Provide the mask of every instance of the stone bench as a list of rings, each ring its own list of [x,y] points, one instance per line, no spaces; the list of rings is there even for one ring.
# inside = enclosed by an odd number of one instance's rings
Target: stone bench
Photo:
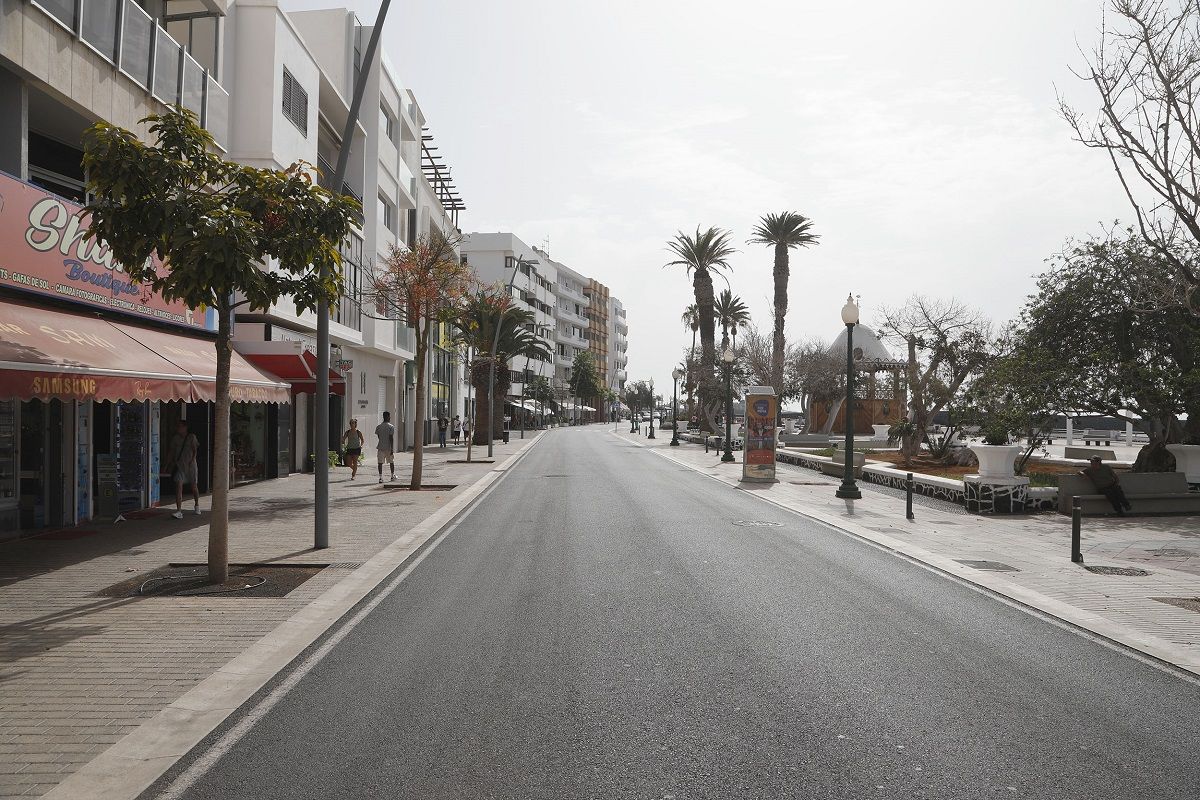
[[[1183,472],[1157,473],[1135,473],[1125,472],[1119,474],[1121,485],[1132,507],[1131,514],[1175,514],[1200,513],[1200,492],[1189,492],[1186,476]],[[1058,511],[1069,515],[1072,510],[1072,498],[1077,495],[1081,501],[1081,510],[1084,515],[1102,515],[1112,513],[1112,507],[1103,494],[1099,493],[1090,479],[1077,475],[1061,475],[1059,479]]]
[[[779,434],[779,441],[781,446],[820,448],[828,447],[830,443],[830,436],[827,434]]]
[[[843,476],[845,471],[845,450],[837,450],[833,454],[829,462],[820,462],[820,471],[827,475]],[[861,477],[866,460],[865,454],[854,450],[853,457],[853,473],[856,478]]]
[[[1086,460],[1096,456],[1106,460],[1111,461],[1116,459],[1115,451],[1108,449],[1069,446],[1064,449],[1064,458],[1082,459]]]

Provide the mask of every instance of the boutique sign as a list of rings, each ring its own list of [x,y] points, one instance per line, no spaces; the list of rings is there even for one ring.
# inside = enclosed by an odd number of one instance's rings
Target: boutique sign
[[[86,214],[78,205],[0,172],[0,286],[118,312],[143,319],[174,324],[192,329],[216,330],[216,316],[213,310],[193,311],[180,302],[168,302],[149,287],[133,282],[105,244],[86,236],[88,224]],[[166,268],[156,257],[151,262],[160,273]]]

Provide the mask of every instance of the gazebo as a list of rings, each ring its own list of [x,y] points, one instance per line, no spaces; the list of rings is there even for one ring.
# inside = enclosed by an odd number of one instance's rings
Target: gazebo
[[[854,329],[853,354],[857,375],[855,383],[855,402],[851,417],[855,434],[872,434],[876,425],[893,425],[904,419],[907,407],[906,362],[893,358],[874,331],[865,325],[859,324]],[[829,401],[814,402],[809,410],[812,418],[809,430],[824,433],[844,433],[846,423],[845,398]],[[845,359],[847,331],[844,327],[829,349],[830,354],[844,364]]]

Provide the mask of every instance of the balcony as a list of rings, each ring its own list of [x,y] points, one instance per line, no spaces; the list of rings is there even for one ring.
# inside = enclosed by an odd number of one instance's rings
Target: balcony
[[[229,94],[197,61],[133,0],[89,0],[85,3],[66,0],[34,0],[33,5],[69,31],[76,38],[165,105],[180,105],[196,114],[200,122],[212,135],[219,147],[226,148],[229,134]]]

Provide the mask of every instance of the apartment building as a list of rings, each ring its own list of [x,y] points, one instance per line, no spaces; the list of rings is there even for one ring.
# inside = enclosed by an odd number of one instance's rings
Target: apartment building
[[[623,396],[627,379],[628,352],[628,325],[626,309],[618,298],[609,296],[609,342],[608,385],[616,395]]]
[[[495,284],[506,288],[511,285],[511,295],[518,306],[533,314],[530,329],[554,352],[555,348],[557,318],[556,303],[556,286],[560,279],[559,266],[538,249],[530,246],[511,233],[472,233],[464,236],[461,250],[468,263],[484,283]],[[525,400],[528,382],[536,375],[553,382],[557,360],[552,362],[521,356],[509,360],[510,379],[509,400],[514,407],[523,406],[533,412],[537,406]]]

